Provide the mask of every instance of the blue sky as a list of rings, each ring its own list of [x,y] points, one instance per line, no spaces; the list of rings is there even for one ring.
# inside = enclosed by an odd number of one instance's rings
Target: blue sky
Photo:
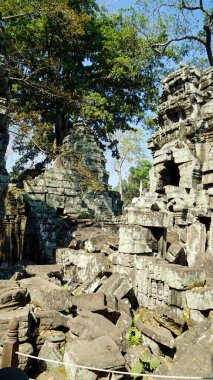
[[[102,5],[106,5],[108,9],[113,10],[121,8],[126,8],[135,4],[135,0],[97,0],[98,4]]]

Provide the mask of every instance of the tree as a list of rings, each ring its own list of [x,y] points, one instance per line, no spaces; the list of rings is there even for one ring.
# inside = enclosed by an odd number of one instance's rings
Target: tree
[[[142,146],[143,142],[144,131],[140,128],[136,128],[131,131],[122,132],[118,132],[113,135],[113,137],[117,142],[117,146],[118,154],[116,158],[115,157],[115,162],[114,166],[118,176],[118,186],[119,192],[121,196],[121,200],[123,200],[123,186],[126,184],[123,181],[123,169],[125,164],[130,165],[132,162],[137,163],[141,160],[144,155],[144,147]]]
[[[162,76],[162,68],[164,64],[162,57],[151,49],[145,38],[138,34],[138,30],[132,23],[132,16],[130,11],[123,11],[111,15],[102,9],[98,9],[96,2],[92,0],[82,1],[63,0],[59,2],[55,0],[12,0],[8,0],[0,5],[0,10],[6,23],[6,33],[10,68],[11,96],[10,108],[11,122],[18,135],[15,141],[15,148],[25,156],[22,160],[34,157],[41,151],[50,159],[54,156],[53,143],[59,147],[62,140],[72,126],[72,122],[80,118],[88,122],[102,142],[109,141],[109,136],[116,130],[126,130],[130,128],[132,122],[136,123],[144,118],[146,110],[155,108],[158,95],[157,85]]]
[[[194,49],[196,53],[196,58],[198,58],[198,47],[201,51],[201,54],[207,57],[209,65],[213,66],[213,48],[212,44],[213,24],[213,8],[210,0],[156,0],[155,2],[144,0],[138,0],[137,2],[141,7],[141,12],[147,14],[147,17],[151,17],[154,24],[154,28],[150,29],[151,23],[144,25],[143,23],[143,29],[139,30],[148,38],[146,39],[150,41],[150,45],[161,54],[165,54],[165,51],[170,47],[179,45],[185,41],[185,45],[182,45],[185,50],[185,54],[191,55]],[[161,42],[155,38],[156,29],[157,30],[161,31],[163,39]]]
[[[147,160],[142,160],[134,167],[135,166],[130,167],[128,179],[123,184],[123,196],[124,204],[126,205],[130,204],[133,198],[135,197],[139,197],[140,194],[140,190],[141,184],[143,189],[147,189],[149,184],[149,172],[151,168],[151,163]]]

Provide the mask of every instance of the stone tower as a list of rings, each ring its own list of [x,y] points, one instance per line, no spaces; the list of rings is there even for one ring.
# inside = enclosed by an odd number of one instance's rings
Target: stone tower
[[[150,191],[133,201],[132,205],[125,210],[123,224],[120,229],[119,255],[113,258],[116,270],[127,273],[131,276],[135,285],[135,291],[143,305],[153,307],[157,304],[181,307],[198,308],[199,299],[204,297],[202,285],[211,283],[213,264],[213,97],[213,67],[201,72],[190,66],[182,65],[179,70],[172,73],[163,80],[163,90],[161,103],[158,109],[158,128],[148,143],[153,155],[153,166],[150,173]],[[202,286],[196,295],[190,289],[197,287]],[[213,309],[213,297],[207,306]]]

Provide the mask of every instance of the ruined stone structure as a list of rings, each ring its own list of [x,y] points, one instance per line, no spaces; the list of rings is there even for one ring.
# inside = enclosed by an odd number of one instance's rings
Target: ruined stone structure
[[[91,130],[85,123],[80,122],[75,124],[63,141],[61,152],[54,162],[53,168],[46,170],[43,174],[31,181],[25,182],[24,187],[29,196],[29,201],[36,200],[42,202],[57,210],[58,214],[63,215],[68,215],[75,218],[89,218],[94,217],[97,219],[106,219],[121,214],[121,203],[120,198],[117,193],[109,190],[108,183],[108,175],[105,168],[105,160],[102,149]]]
[[[132,205],[125,210],[124,221],[120,229],[120,235],[119,254],[112,256],[114,270],[130,275],[140,304],[152,308],[159,304],[174,306],[177,312],[186,307],[196,310],[205,310],[213,308],[213,292],[211,287],[213,247],[213,131],[213,69],[209,68],[201,73],[193,67],[182,65],[179,70],[175,71],[163,80],[163,90],[161,103],[158,109],[158,128],[149,142],[149,147],[153,154],[153,167],[150,174],[150,191],[137,199],[134,199]],[[207,286],[203,288],[205,282]]]
[[[92,219],[104,221],[111,221],[113,217],[120,215],[122,205],[118,193],[110,190],[108,183],[108,177],[105,167],[105,158],[102,150],[90,128],[80,121],[70,131],[63,142],[60,153],[53,164],[52,168],[45,170],[38,176],[33,179],[24,181],[24,191],[11,184],[7,199],[7,215],[0,238],[0,259],[12,264],[21,259],[29,259],[35,262],[55,262],[55,248],[60,247],[67,247],[71,239],[73,230],[77,223],[85,219]]]

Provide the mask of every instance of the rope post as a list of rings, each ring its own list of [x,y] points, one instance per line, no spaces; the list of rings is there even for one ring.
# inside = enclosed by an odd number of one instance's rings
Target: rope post
[[[18,355],[15,353],[18,352],[18,351],[19,346],[18,335],[19,322],[17,318],[15,317],[9,321],[8,326],[7,337],[4,342],[3,347],[2,360],[1,364],[1,368],[16,367],[18,367]]]

